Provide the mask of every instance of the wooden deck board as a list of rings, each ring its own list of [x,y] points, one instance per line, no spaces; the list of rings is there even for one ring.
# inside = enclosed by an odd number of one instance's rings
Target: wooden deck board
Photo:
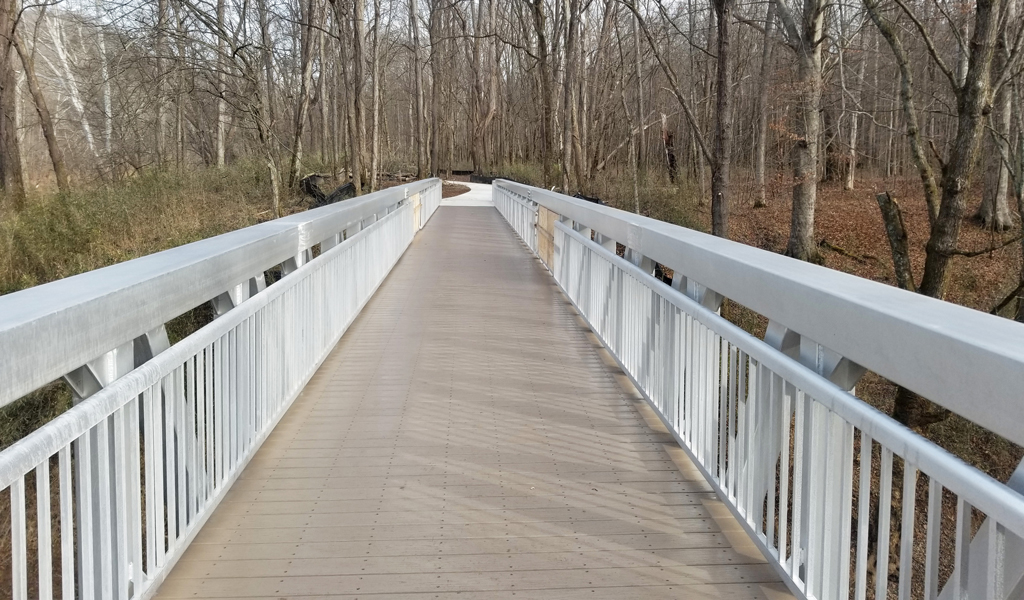
[[[673,441],[612,366],[537,260],[526,252],[493,208],[442,208],[416,241],[246,469],[160,589],[159,598],[455,598],[505,599],[540,598],[787,598],[787,592]]]

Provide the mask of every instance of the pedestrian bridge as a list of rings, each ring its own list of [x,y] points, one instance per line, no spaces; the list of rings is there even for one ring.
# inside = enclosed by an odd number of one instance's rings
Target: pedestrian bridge
[[[1019,444],[1024,442],[1024,326],[812,265],[559,194],[502,181],[442,202],[440,181],[426,180],[292,216],[0,298],[0,405],[63,376],[75,392],[75,407],[0,454],[5,561],[0,596],[18,598],[828,598],[1019,598],[1024,591],[1024,484],[995,481],[855,398],[854,386],[867,369],[898,383]],[[172,345],[165,324],[195,307],[208,307],[213,322]],[[724,298],[768,321],[763,340],[719,316]]]

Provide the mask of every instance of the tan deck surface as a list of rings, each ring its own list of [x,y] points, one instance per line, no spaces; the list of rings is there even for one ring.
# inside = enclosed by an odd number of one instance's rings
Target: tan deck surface
[[[261,449],[162,586],[159,598],[271,597],[418,598],[781,598],[789,595],[707,486],[582,324],[540,263],[526,250],[493,208],[441,207]]]

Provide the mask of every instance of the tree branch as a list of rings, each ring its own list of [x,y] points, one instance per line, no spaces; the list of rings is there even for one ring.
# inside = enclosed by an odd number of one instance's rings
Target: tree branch
[[[705,137],[698,124],[695,116],[679,85],[677,77],[673,69],[664,59],[658,50],[652,35],[646,23],[639,13],[633,1],[629,0],[620,0],[634,15],[650,46],[654,55],[670,84],[673,93],[683,110],[693,133],[694,138],[697,142],[704,156],[708,163],[714,165],[715,161],[706,141]]]
[[[959,92],[961,87],[954,73],[949,68],[938,54],[933,42],[924,25],[913,13],[902,0],[893,0],[912,21],[919,32],[931,57],[938,67],[949,81],[953,89]]]
[[[975,251],[967,251],[956,249],[942,253],[946,256],[959,256],[969,258],[991,253],[1010,245],[1022,240],[1022,236],[1019,235],[986,249]]]

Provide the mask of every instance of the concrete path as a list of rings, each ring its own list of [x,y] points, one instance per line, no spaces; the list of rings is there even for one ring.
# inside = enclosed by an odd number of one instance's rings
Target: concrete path
[[[443,200],[441,206],[480,207],[493,207],[491,185],[487,184],[460,182],[452,182],[452,183],[469,187],[470,191],[464,194]]]

